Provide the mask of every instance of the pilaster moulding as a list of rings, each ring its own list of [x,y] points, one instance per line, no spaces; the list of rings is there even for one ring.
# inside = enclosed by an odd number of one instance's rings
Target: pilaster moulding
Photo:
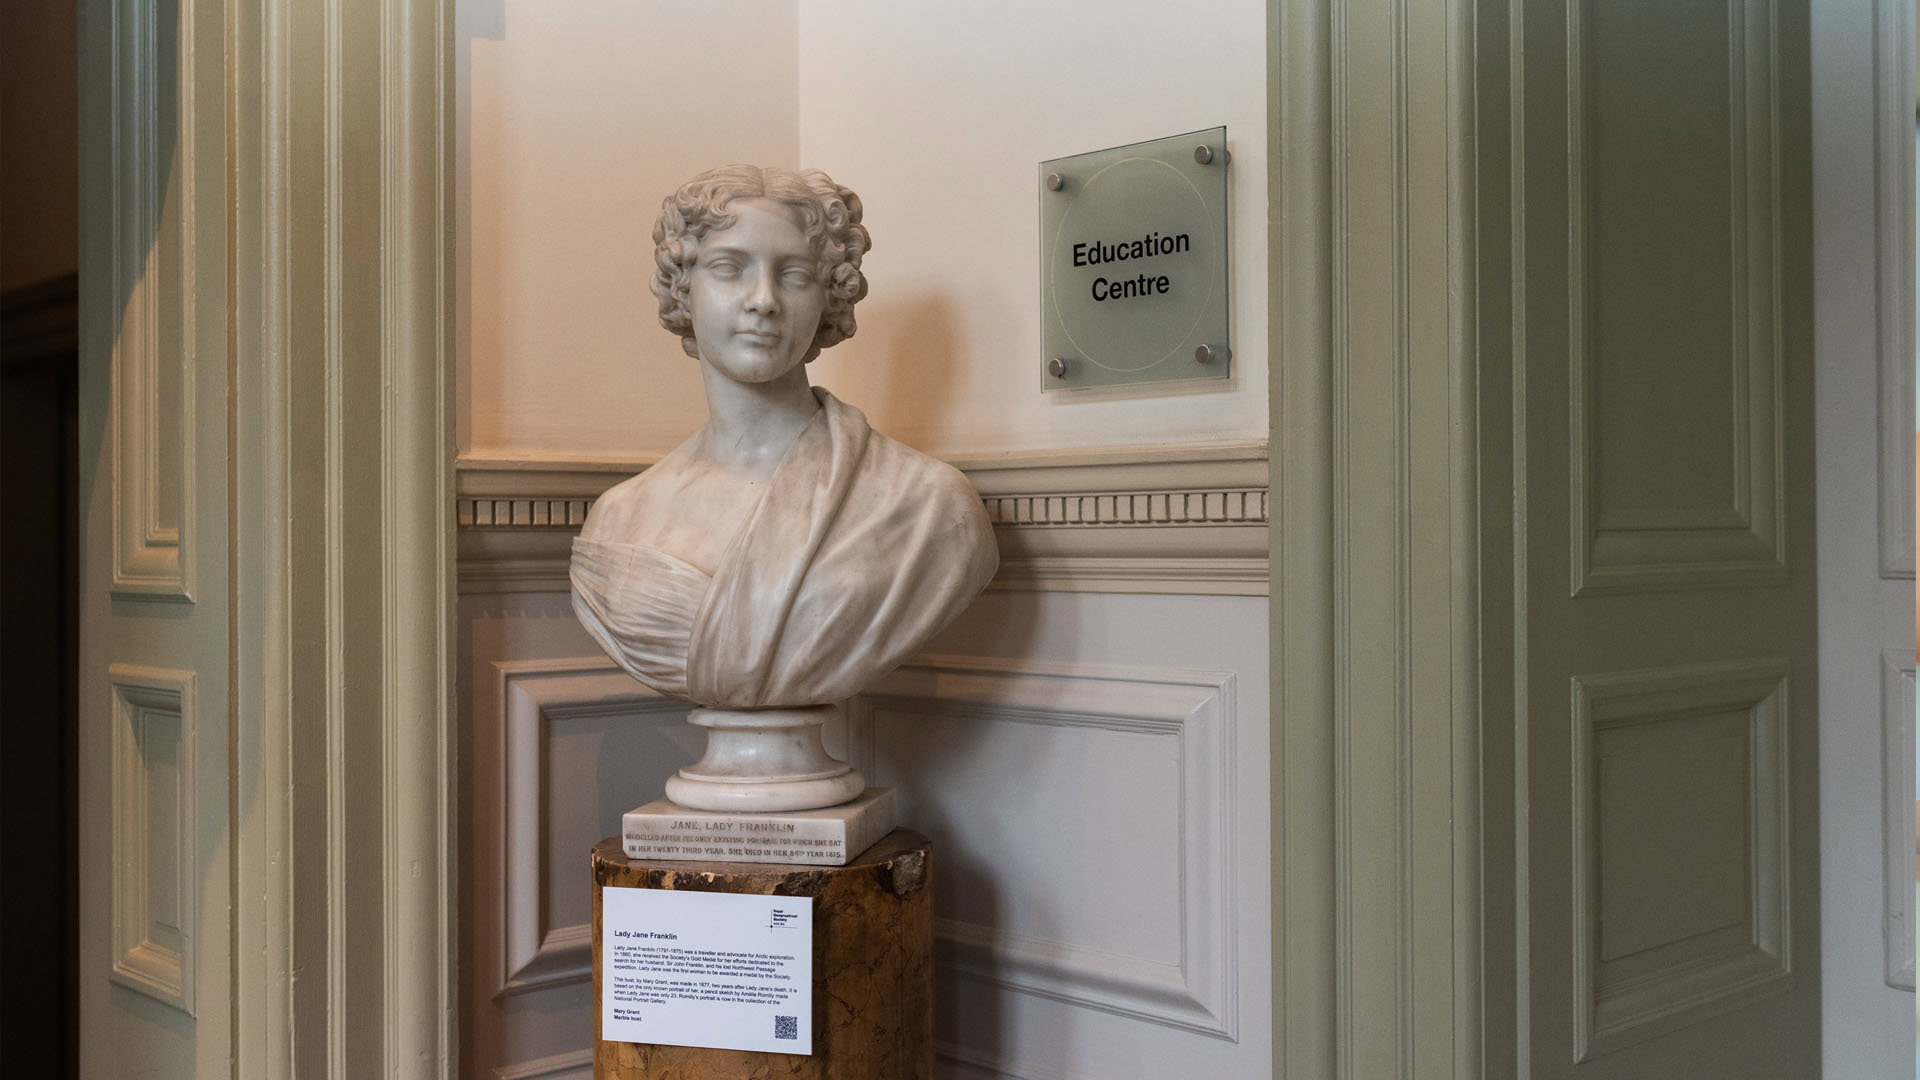
[[[230,303],[232,394],[227,404],[232,456],[233,710],[235,765],[235,903],[233,1075],[255,1078],[401,1076],[448,1080],[456,1076],[457,908],[453,854],[458,848],[453,687],[454,598],[451,148],[453,54],[451,0],[402,0],[372,5],[277,2],[220,6],[222,83],[228,124],[225,179],[231,186],[222,232],[233,267]]]
[[[1203,445],[1036,452],[954,460],[980,492],[1000,542],[1002,566],[991,587],[1004,590],[1262,596],[1268,594],[1268,461],[1265,441]],[[456,511],[459,530],[459,585],[462,593],[566,592],[570,543],[598,495],[652,462],[576,459],[503,460],[468,457],[456,465]]]
[[[1505,50],[1479,51],[1478,20],[1499,6],[1444,3],[1381,6],[1325,0],[1270,5],[1270,116],[1278,129],[1269,186],[1272,274],[1271,355],[1285,357],[1269,390],[1277,495],[1288,510],[1274,536],[1274,575],[1288,583],[1272,605],[1274,1075],[1353,1078],[1484,1075],[1481,1031],[1501,1020],[1479,940],[1484,904],[1481,816],[1480,522],[1481,422],[1485,353],[1478,344],[1485,293],[1479,279],[1479,73],[1498,63]]]
[[[382,1055],[385,1073],[449,1080],[456,1076],[458,878],[451,854],[458,846],[453,661],[456,574],[455,523],[446,511],[454,480],[449,461],[454,443],[452,150],[454,59],[452,0],[408,0],[380,5],[353,35],[382,80],[377,106],[360,115],[379,122],[379,203],[358,206],[355,218],[379,229],[382,444],[380,585],[394,597],[382,599],[382,874],[381,925],[388,957],[383,963]],[[336,56],[333,86],[350,86],[361,68]],[[353,191],[344,176],[339,191]]]

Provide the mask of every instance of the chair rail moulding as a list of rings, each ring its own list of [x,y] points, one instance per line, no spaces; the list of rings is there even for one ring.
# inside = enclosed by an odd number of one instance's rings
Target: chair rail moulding
[[[990,588],[1007,590],[1264,596],[1268,594],[1268,450],[1264,440],[1213,444],[1018,453],[952,460],[982,495],[1000,545],[1001,567]],[[566,592],[570,545],[597,496],[652,462],[574,459],[513,460],[464,457],[457,463],[456,508],[459,531],[459,588],[466,593]]]

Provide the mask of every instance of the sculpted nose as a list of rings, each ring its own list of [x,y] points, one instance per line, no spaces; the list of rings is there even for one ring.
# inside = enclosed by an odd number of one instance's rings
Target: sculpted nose
[[[779,308],[778,292],[773,274],[769,268],[752,275],[746,303],[747,310],[754,313],[766,315],[778,314]]]

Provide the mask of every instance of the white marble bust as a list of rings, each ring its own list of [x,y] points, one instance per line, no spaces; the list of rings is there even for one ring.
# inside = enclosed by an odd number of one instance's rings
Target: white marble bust
[[[607,492],[594,506],[573,549],[573,606],[582,623],[624,670],[661,692],[722,710],[789,709],[837,704],[912,655],[983,590],[998,566],[994,534],[977,494],[955,469],[873,431],[857,409],[808,384],[806,363],[855,332],[854,306],[868,291],[860,260],[870,245],[858,197],[820,172],[734,166],[703,172],[665,200],[653,234],[661,322],[701,366],[709,423],[656,465]]]

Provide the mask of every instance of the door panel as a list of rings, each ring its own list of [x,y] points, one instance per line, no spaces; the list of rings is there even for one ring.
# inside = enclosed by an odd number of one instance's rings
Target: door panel
[[[224,158],[221,8],[194,0],[157,4],[102,0],[81,9],[81,179],[79,455],[82,546],[80,654],[81,1062],[84,1075],[212,1076],[229,1074],[228,664]]]
[[[1580,595],[1595,590],[1780,581],[1785,575],[1778,481],[1780,326],[1774,306],[1779,281],[1773,11],[1770,4],[1682,5],[1574,0],[1567,4],[1565,106],[1568,243],[1565,299],[1572,386],[1574,588]]]
[[[1806,1077],[1817,1070],[1817,897],[1809,303],[1805,15],[1796,4],[1754,0],[1678,5],[1651,0],[1546,0],[1516,6],[1512,150],[1516,155],[1513,228],[1515,545],[1518,966],[1522,1076],[1575,1078]]]

